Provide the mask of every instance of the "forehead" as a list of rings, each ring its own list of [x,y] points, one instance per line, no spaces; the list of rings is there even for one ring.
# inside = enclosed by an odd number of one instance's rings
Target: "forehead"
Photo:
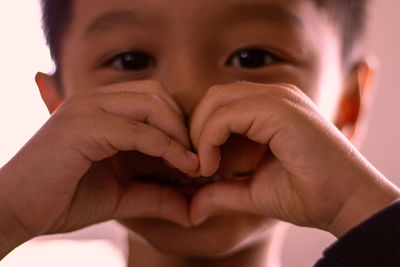
[[[267,21],[281,27],[290,26],[303,26],[304,21],[315,19],[316,15],[315,8],[311,0],[193,0],[189,1],[185,0],[171,0],[167,1],[157,0],[89,0],[81,1],[75,0],[73,8],[72,25],[73,30],[83,31],[90,34],[95,32],[117,24],[125,25],[128,24],[135,24],[144,27],[161,28],[165,29],[175,23],[174,27],[184,28],[185,26],[198,25],[212,25],[216,27],[221,24],[229,24],[238,23],[253,19],[258,19]]]

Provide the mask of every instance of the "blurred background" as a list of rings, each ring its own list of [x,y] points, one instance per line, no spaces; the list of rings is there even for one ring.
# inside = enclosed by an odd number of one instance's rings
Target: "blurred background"
[[[49,117],[47,110],[42,102],[34,81],[34,75],[38,70],[48,72],[53,68],[41,29],[39,4],[36,0],[0,1],[0,155],[0,167],[6,163],[40,127]],[[399,121],[400,109],[400,73],[398,66],[400,59],[400,36],[399,32],[400,20],[400,0],[377,0],[372,2],[370,10],[369,29],[366,40],[367,50],[379,59],[379,68],[371,110],[368,114],[369,125],[360,151],[387,177],[400,187],[400,168],[399,164],[400,144],[400,125]],[[124,266],[125,244],[125,231],[112,222],[85,229],[73,234],[53,236],[45,239],[41,238],[29,242],[19,247],[0,263],[1,266]],[[289,226],[282,257],[283,267],[310,267],[320,256],[325,248],[335,240],[331,235],[317,230]]]

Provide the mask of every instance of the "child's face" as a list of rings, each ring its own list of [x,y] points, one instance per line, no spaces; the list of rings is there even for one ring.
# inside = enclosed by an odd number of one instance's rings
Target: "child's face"
[[[161,1],[157,0],[88,0],[74,1],[73,14],[70,26],[63,36],[60,65],[62,84],[67,96],[75,92],[117,83],[145,79],[158,80],[178,103],[187,119],[190,128],[190,116],[205,93],[212,85],[228,83],[243,80],[264,83],[291,83],[302,89],[319,106],[326,117],[334,121],[342,90],[343,78],[339,35],[334,24],[329,21],[325,12],[317,9],[311,0],[194,0],[190,1],[182,0]],[[271,223],[267,218],[249,215],[236,214],[215,217],[195,229],[184,229],[164,221],[145,219],[133,219],[123,223],[161,250],[192,255],[211,255],[249,244],[266,231]],[[222,159],[220,172],[224,174],[250,173],[264,152],[264,147],[240,137],[233,137],[222,148]],[[151,173],[156,168],[156,175],[174,175],[171,170],[158,160],[135,153],[124,153],[117,156],[114,161],[116,172],[128,179],[138,170],[131,168],[141,161],[142,171]]]

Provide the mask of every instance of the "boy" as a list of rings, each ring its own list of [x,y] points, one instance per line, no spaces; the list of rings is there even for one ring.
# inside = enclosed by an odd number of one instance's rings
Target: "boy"
[[[366,161],[337,130],[341,130],[350,140],[355,137],[363,95],[370,83],[371,69],[356,49],[362,30],[363,1],[271,0],[176,1],[122,0],[43,1],[50,48],[58,68],[54,75],[37,74],[36,80],[43,98],[52,116],[44,126],[10,162],[0,170],[1,256],[35,235],[70,231],[105,220],[116,219],[132,231],[130,242],[132,253],[128,264],[135,266],[271,266],[275,260],[268,255],[274,246],[273,234],[277,219],[325,230],[340,238],[339,247],[371,223],[370,217],[384,209],[386,216],[399,206],[386,207],[400,196],[399,191]],[[332,260],[370,262],[368,257],[359,258],[354,248],[349,255],[329,253],[320,266]],[[387,247],[385,257],[390,255],[392,248]],[[383,220],[377,214],[372,220]]]

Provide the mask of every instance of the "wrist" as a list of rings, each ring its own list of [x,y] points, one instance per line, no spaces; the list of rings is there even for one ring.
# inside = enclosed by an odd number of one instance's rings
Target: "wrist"
[[[8,212],[4,210],[3,206],[0,206],[1,211],[0,212],[0,260],[6,256],[10,252],[18,246],[34,237],[31,235],[21,227],[19,225],[16,221],[14,216]]]
[[[4,189],[5,188],[3,183],[1,183],[0,192],[0,262],[2,258],[3,258],[16,247],[34,237],[21,225],[15,213],[8,204],[7,198],[7,194],[5,194]],[[0,168],[0,180],[4,181],[4,177]]]
[[[388,181],[383,177],[380,177],[373,179],[368,183],[360,187],[347,199],[335,218],[328,228],[328,231],[338,238],[340,237],[350,230],[363,222],[388,206],[397,199],[400,198],[400,193],[399,189]]]

